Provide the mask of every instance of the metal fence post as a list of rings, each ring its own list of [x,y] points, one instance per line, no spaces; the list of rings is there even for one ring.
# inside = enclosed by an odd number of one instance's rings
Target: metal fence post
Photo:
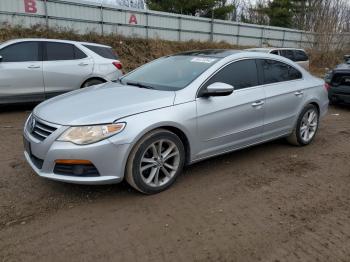
[[[236,44],[238,47],[239,43],[240,29],[240,25],[238,22],[237,27],[238,27],[237,30],[237,37]]]
[[[213,42],[214,38],[214,10],[212,10],[212,13],[210,25],[210,41]]]
[[[147,10],[145,14],[146,16],[146,39],[149,39],[149,14]]]
[[[261,48],[263,46],[263,42],[264,32],[265,28],[263,27],[262,26],[261,32],[260,45]]]
[[[300,32],[300,39],[299,44],[299,48],[302,48],[302,42],[303,36],[303,32]]]
[[[285,43],[285,38],[286,32],[287,31],[283,30],[283,34],[282,43],[282,47],[284,47]]]
[[[45,16],[46,28],[49,29],[49,22],[48,11],[47,0],[44,0],[44,6]]]
[[[178,28],[178,41],[181,41],[181,37],[182,23],[182,19],[180,15],[178,18],[179,19]]]
[[[102,2],[100,8],[100,12],[101,28],[101,34],[103,37],[104,33],[104,16],[103,12],[104,12],[103,8],[103,4]]]

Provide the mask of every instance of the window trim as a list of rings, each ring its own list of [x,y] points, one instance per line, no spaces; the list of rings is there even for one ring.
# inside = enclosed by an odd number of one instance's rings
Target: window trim
[[[43,54],[42,56],[43,62],[56,62],[73,61],[77,61],[88,58],[89,56],[81,49],[75,44],[73,43],[60,42],[50,41],[42,41],[43,43]],[[76,48],[77,48],[86,55],[86,57],[78,59],[60,60],[48,60],[47,55],[47,45],[48,43],[61,44],[71,45]],[[75,56],[75,50],[74,53],[74,58]]]
[[[243,58],[240,58],[236,60],[232,61],[229,62],[225,64],[218,69],[209,76],[200,86],[197,90],[196,94],[196,98],[200,98],[201,97],[200,94],[206,83],[216,74],[225,67],[228,66],[233,63],[245,60],[254,60],[255,64],[256,62],[256,58],[252,58],[247,57]],[[245,88],[237,89],[237,90],[235,89],[233,93],[239,90],[245,90],[247,89],[261,86],[260,82],[260,78],[259,73],[258,64],[256,64],[258,75],[258,83],[260,83],[256,86],[253,86]]]
[[[292,65],[284,61],[273,58],[260,58],[254,57],[256,58],[247,57],[243,57],[245,58],[240,58],[236,60],[228,62],[219,68],[208,77],[200,86],[197,90],[196,95],[196,99],[202,97],[200,96],[199,95],[201,90],[204,86],[209,80],[209,79],[219,71],[226,66],[231,64],[232,63],[244,60],[255,60],[255,61],[259,59],[267,59],[283,63],[292,67],[300,72],[303,78],[291,80],[266,84],[260,81],[264,81],[264,76],[263,71],[261,71],[261,79],[260,76],[259,70],[262,70],[261,66],[257,63],[258,77],[259,85],[240,89],[234,90],[233,94],[240,91],[241,90],[247,90],[264,87],[267,86],[276,85],[276,84],[292,82],[305,80],[303,72],[302,72],[296,68]]]
[[[8,45],[7,45],[0,49],[0,51],[9,47],[25,43],[37,43],[38,45],[38,60],[33,61],[13,61],[11,62],[1,61],[1,63],[33,63],[42,62],[43,60],[43,46],[41,41],[38,41],[32,40],[30,41],[23,41],[12,43]]]

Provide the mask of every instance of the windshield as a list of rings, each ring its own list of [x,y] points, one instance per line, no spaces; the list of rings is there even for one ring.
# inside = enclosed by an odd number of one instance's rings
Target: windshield
[[[156,89],[156,90],[173,91],[179,90],[184,88],[215,63],[219,59],[210,57],[205,57],[182,55],[163,57],[135,70],[121,79],[121,84],[132,84],[141,87]]]

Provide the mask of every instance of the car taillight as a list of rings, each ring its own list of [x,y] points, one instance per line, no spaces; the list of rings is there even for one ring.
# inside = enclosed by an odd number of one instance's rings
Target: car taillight
[[[331,87],[331,85],[327,83],[325,83],[324,86],[327,91],[329,91],[329,90]]]
[[[121,63],[122,62],[116,61],[112,63],[118,70],[122,70],[123,67]]]

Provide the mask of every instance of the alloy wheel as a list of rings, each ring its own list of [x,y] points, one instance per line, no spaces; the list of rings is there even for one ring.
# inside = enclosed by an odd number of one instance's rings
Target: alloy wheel
[[[140,173],[143,181],[148,185],[152,187],[159,187],[164,185],[168,183],[175,175],[179,167],[180,163],[180,152],[178,148],[175,143],[167,139],[161,139],[152,143],[144,152],[141,159],[140,164]]]
[[[301,122],[300,129],[300,136],[305,142],[309,142],[314,136],[317,130],[318,124],[318,112],[314,109],[309,109],[304,115]]]

